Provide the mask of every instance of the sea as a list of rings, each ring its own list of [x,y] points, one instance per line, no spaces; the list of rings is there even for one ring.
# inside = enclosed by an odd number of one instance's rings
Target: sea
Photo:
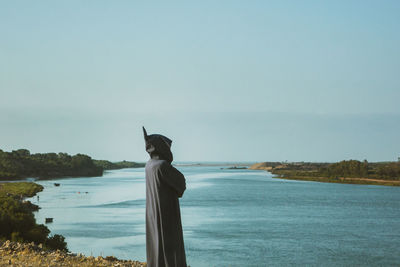
[[[243,169],[227,169],[231,165],[181,164],[176,166],[186,177],[187,189],[180,201],[187,263],[192,267],[215,266],[400,266],[400,187],[340,184],[278,179],[267,171]],[[113,256],[123,259],[146,261],[145,236],[145,176],[144,167],[107,171],[100,177],[67,178],[35,181],[44,186],[44,190],[30,200],[42,208],[34,214],[38,223],[45,223],[45,218],[53,218],[53,222],[46,224],[52,233],[65,236],[69,251],[90,256]]]

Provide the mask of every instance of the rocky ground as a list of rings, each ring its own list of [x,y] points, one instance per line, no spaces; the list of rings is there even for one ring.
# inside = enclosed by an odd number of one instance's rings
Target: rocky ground
[[[141,267],[146,266],[146,263],[135,261],[120,260],[112,256],[102,257],[88,257],[78,254],[69,253],[57,250],[58,251],[50,251],[43,249],[41,245],[36,245],[33,243],[21,243],[6,241],[0,241],[0,266],[28,267],[45,266],[57,267],[60,266],[85,266],[83,267],[92,266],[118,266]]]

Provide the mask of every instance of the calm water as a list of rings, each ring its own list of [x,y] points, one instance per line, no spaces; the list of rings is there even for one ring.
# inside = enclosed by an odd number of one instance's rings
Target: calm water
[[[343,266],[366,265],[400,265],[400,187],[334,184],[273,179],[266,171],[236,170],[222,170],[218,167],[193,166],[177,167],[186,175],[188,188],[181,200],[182,217],[186,250],[188,263],[193,267],[202,266],[271,266],[294,265]],[[40,194],[39,204],[42,208],[36,215],[37,220],[43,224],[45,217],[54,217],[54,222],[48,225],[51,231],[65,236],[70,250],[88,255],[112,255],[125,259],[145,260],[145,197],[144,168],[119,170],[107,172],[103,177],[62,179],[38,182],[46,187]],[[53,182],[61,183],[61,187],[54,187]],[[33,203],[39,202],[35,196]]]

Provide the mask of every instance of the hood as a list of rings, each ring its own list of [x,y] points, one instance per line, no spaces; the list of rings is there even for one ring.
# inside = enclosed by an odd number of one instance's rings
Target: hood
[[[173,156],[170,147],[171,149],[172,140],[171,140],[165,136],[158,134],[154,134],[148,135],[146,130],[143,126],[143,130],[146,147],[146,151],[149,153],[151,158],[157,158],[168,161],[170,164],[173,160]]]

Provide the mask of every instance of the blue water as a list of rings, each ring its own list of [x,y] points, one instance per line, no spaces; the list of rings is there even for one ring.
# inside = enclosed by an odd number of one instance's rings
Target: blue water
[[[400,265],[400,187],[338,184],[273,179],[268,172],[252,170],[232,170],[222,169],[218,166],[179,166],[187,179],[187,190],[181,200],[182,219],[188,264],[192,266],[283,266],[292,265],[325,266]],[[103,177],[58,179],[38,182],[46,187],[33,201],[43,208],[34,215],[41,224],[46,217],[54,217],[54,222],[48,225],[52,233],[65,235],[70,251],[93,255],[112,255],[125,259],[145,260],[145,195],[144,168],[119,170],[107,172]],[[61,187],[54,187],[53,182],[61,183]]]

